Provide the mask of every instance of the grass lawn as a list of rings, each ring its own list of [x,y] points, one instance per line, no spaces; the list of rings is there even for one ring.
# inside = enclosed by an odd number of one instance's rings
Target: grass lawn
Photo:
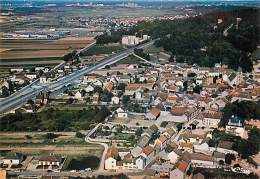
[[[121,60],[116,63],[115,64],[115,65],[122,64],[139,64],[143,62],[142,60],[132,55],[129,55],[129,56]]]
[[[96,45],[92,47],[86,51],[82,52],[82,55],[80,56],[89,56],[103,54],[108,54],[117,53],[124,50],[124,48],[120,46],[106,46]]]
[[[152,45],[144,49],[144,52],[147,53],[158,53],[163,51],[165,50],[161,47],[157,47],[154,45]]]

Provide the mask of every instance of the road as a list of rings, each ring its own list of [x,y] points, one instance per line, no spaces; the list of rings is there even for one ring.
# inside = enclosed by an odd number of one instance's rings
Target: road
[[[100,122],[99,124],[95,126],[96,127],[92,129],[85,138],[85,141],[89,143],[102,145],[104,148],[104,149],[100,162],[99,167],[97,171],[104,171],[105,159],[106,154],[108,150],[108,144],[100,142],[95,142],[90,140],[90,136],[97,130],[100,125],[102,125]]]
[[[18,108],[27,102],[28,100],[33,99],[40,93],[43,92],[47,92],[54,89],[62,86],[66,84],[70,83],[86,74],[87,74],[98,69],[103,68],[107,65],[110,65],[117,62],[126,57],[130,54],[133,53],[135,48],[144,48],[153,44],[156,39],[148,42],[126,50],[112,56],[108,57],[104,59],[99,63],[93,66],[87,67],[85,67],[71,74],[61,78],[56,81],[52,83],[46,84],[39,84],[41,83],[34,84],[28,87],[23,91],[19,93],[16,94],[18,95],[13,95],[2,100],[1,99],[0,106],[0,113],[1,115],[9,112],[13,110]]]

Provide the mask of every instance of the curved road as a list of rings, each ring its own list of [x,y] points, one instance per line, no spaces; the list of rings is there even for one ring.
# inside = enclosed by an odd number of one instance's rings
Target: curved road
[[[90,138],[90,137],[98,128],[101,124],[100,122],[99,124],[94,127],[96,128],[94,128],[89,132],[85,138],[85,141],[89,143],[102,145],[104,148],[104,149],[100,162],[99,167],[97,171],[104,171],[105,159],[106,154],[108,150],[108,144],[100,142],[91,141]]]

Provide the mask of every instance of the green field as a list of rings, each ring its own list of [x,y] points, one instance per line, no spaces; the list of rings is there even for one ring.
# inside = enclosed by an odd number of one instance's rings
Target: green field
[[[49,61],[62,60],[62,57],[46,57],[42,58],[22,58],[6,59],[1,59],[0,57],[0,63],[7,62],[28,62],[28,61],[33,63],[35,61]]]
[[[117,53],[124,50],[124,48],[120,46],[104,46],[96,45],[92,47],[91,48],[84,52],[82,52],[81,56],[89,56],[103,54],[108,54]]]
[[[115,64],[115,65],[122,64],[141,64],[143,61],[140,59],[132,55],[129,55],[129,56],[121,60],[116,63]]]

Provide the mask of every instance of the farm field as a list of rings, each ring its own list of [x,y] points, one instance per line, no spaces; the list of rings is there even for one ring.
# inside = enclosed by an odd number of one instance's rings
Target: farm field
[[[46,40],[24,39],[0,39],[0,66],[10,66],[29,65],[31,64],[36,65],[60,64],[62,61],[61,57],[67,53],[73,50],[77,50],[83,48],[89,44],[95,41],[93,37],[66,37],[66,38],[55,40]]]
[[[15,133],[0,133],[0,151],[8,151],[17,152],[25,154],[30,154],[39,155],[51,153],[55,153],[57,155],[86,155],[90,153],[96,156],[102,155],[103,148],[98,145],[86,143],[83,138],[79,138],[75,137],[75,132],[55,132],[58,136],[55,141],[51,140],[45,138],[46,132],[19,132]]]

